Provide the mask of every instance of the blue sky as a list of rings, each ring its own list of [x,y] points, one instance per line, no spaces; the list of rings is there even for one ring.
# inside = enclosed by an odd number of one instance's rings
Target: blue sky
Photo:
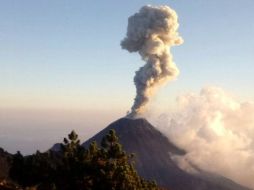
[[[0,86],[2,107],[61,107],[70,108],[74,107],[85,108],[102,108],[106,105],[113,105],[117,108],[130,106],[135,93],[133,82],[134,73],[143,63],[138,54],[130,54],[121,48],[119,44],[125,35],[127,24],[127,18],[134,13],[143,5],[149,4],[156,5],[169,5],[178,12],[180,25],[180,32],[185,41],[183,45],[172,49],[175,61],[180,69],[181,73],[177,80],[162,90],[164,96],[198,89],[205,85],[219,85],[241,96],[252,98],[254,94],[252,86],[254,79],[253,53],[254,49],[254,24],[251,20],[254,16],[254,2],[250,0],[238,1],[239,0],[209,1],[198,0],[188,1],[136,1],[126,3],[118,1],[39,1],[26,0],[22,1],[2,1],[0,9],[0,62],[1,66],[0,75]]]
[[[1,4],[0,9],[0,108],[5,109],[42,109],[101,110],[123,114],[131,107],[135,92],[135,87],[133,83],[133,77],[136,70],[144,64],[139,55],[135,53],[131,54],[120,48],[120,41],[125,37],[128,17],[138,11],[140,7],[147,4],[156,5],[168,5],[178,12],[180,26],[179,31],[185,41],[183,45],[172,48],[174,60],[181,72],[177,80],[162,88],[155,99],[160,105],[172,101],[180,94],[190,91],[199,91],[203,86],[214,85],[222,87],[243,99],[254,100],[254,68],[253,64],[254,56],[254,21],[254,0],[215,0],[211,1],[205,0],[189,0],[147,1],[143,0],[135,1],[125,1],[109,0],[105,1],[77,0],[72,1],[62,0],[25,0],[21,1],[17,0],[6,1],[0,0]]]

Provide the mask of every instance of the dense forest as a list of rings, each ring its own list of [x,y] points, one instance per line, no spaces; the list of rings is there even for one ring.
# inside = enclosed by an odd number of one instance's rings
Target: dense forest
[[[14,155],[10,155],[2,150],[2,154],[0,163],[2,159],[2,165],[0,169],[5,174],[8,170],[8,175],[0,174],[0,190],[12,190],[17,189],[22,190],[26,189],[27,190],[158,190],[159,188],[154,181],[148,181],[139,176],[134,167],[133,154],[127,154],[123,149],[114,130],[110,130],[103,138],[99,146],[94,141],[86,148],[80,145],[80,141],[77,134],[73,130],[63,141],[60,145],[60,151],[54,151],[50,150],[43,153],[37,151],[34,155],[24,156],[19,152]]]

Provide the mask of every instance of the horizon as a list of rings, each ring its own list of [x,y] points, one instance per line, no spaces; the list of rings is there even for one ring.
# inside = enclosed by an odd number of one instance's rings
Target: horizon
[[[181,46],[172,48],[175,63],[180,70],[180,74],[177,79],[162,87],[153,99],[149,109],[158,109],[162,110],[175,109],[175,99],[180,95],[191,92],[196,93],[205,86],[218,86],[233,94],[241,101],[254,101],[254,91],[252,87],[254,80],[253,72],[254,68],[252,64],[253,60],[254,41],[251,35],[254,30],[254,24],[247,21],[254,16],[251,10],[254,5],[252,1],[239,2],[219,1],[210,2],[194,1],[190,3],[170,1],[146,1],[130,3],[126,6],[122,7],[121,3],[114,1],[103,3],[76,1],[70,4],[66,1],[42,2],[25,1],[12,3],[8,2],[3,3],[0,13],[2,26],[0,31],[1,49],[0,53],[2,68],[0,72],[1,79],[0,84],[1,93],[0,97],[1,101],[0,108],[8,110],[24,110],[28,109],[41,110],[95,110],[102,113],[109,112],[115,116],[124,115],[130,108],[135,95],[135,88],[133,84],[133,77],[136,70],[145,64],[135,52],[131,54],[121,49],[120,42],[125,35],[128,17],[139,9],[142,5],[149,4],[161,5],[167,4],[177,11],[180,25],[179,30],[185,41]],[[9,132],[3,125],[0,129]],[[70,131],[75,126],[69,126]],[[64,136],[60,132],[58,136]],[[216,16],[212,15],[216,11]],[[113,7],[115,11],[111,11]]]
[[[254,23],[250,21],[254,16],[254,0],[238,1],[220,0],[212,1],[192,0],[187,3],[183,0],[175,1],[171,0],[147,1],[143,0],[126,4],[113,0],[102,2],[77,0],[71,3],[66,0],[47,1],[37,1],[28,0],[12,2],[5,1],[0,8],[0,58],[2,68],[0,72],[0,147],[11,153],[20,151],[24,154],[32,154],[37,150],[46,151],[56,143],[61,142],[70,131],[76,130],[82,143],[116,120],[125,116],[144,117],[150,122],[176,145],[187,151],[187,155],[175,159],[185,168],[187,163],[193,163],[206,171],[217,173],[253,188],[252,175],[254,171],[254,91],[253,87],[254,79],[254,38]],[[140,8],[149,4],[151,6],[139,12]],[[226,166],[219,161],[228,159]],[[127,20],[132,16],[132,22]],[[165,5],[170,7],[159,7]]]

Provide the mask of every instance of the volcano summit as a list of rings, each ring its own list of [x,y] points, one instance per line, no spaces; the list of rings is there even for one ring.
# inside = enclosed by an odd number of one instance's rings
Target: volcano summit
[[[248,190],[248,189],[224,177],[203,171],[194,166],[193,167],[194,173],[189,173],[183,170],[177,165],[172,156],[180,156],[185,154],[185,151],[178,148],[166,137],[146,120],[141,118],[137,119],[122,118],[114,122],[90,139],[82,145],[87,146],[93,141],[100,142],[103,136],[111,129],[115,130],[124,149],[129,153],[135,153],[135,166],[141,176],[147,179],[155,179],[159,186],[170,189],[177,190],[218,190]]]

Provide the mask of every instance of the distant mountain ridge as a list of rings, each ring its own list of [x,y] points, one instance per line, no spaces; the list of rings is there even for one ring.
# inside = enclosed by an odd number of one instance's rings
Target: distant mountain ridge
[[[3,179],[4,179],[8,178],[10,166],[11,159],[12,155],[5,151],[1,148],[0,149],[0,180]]]
[[[143,177],[150,180],[156,180],[159,186],[175,190],[247,190],[251,190],[224,177],[206,172],[201,171],[197,174],[191,174],[179,168],[175,162],[170,157],[171,154],[178,155],[184,155],[185,151],[178,148],[172,143],[159,131],[155,128],[145,119],[136,119],[122,118],[114,122],[97,134],[82,144],[87,147],[92,141],[96,141],[99,144],[103,136],[111,129],[115,130],[124,149],[129,153],[135,153],[135,166],[139,174]]]

